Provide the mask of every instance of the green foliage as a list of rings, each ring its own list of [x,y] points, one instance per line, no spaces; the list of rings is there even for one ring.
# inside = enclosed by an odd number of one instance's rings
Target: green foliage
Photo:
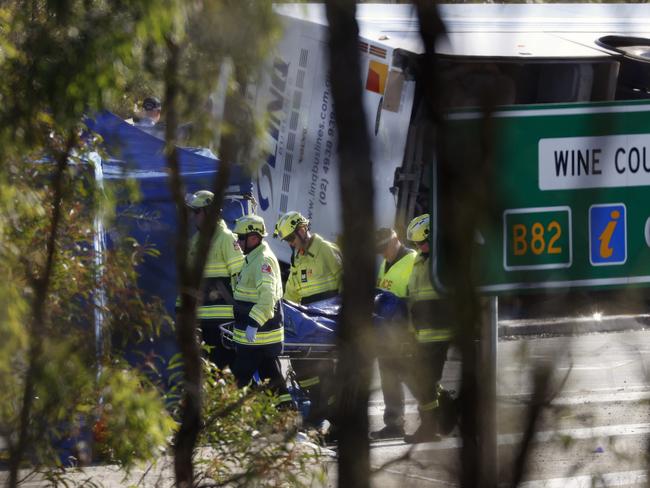
[[[52,231],[52,194],[53,164],[32,162],[28,156],[25,161],[7,167],[0,180],[0,272],[6,278],[0,282],[0,381],[4,389],[0,400],[0,433],[18,432],[20,425],[23,393],[27,380],[34,385],[27,439],[29,457],[35,466],[57,466],[61,462],[53,446],[57,441],[93,424],[100,398],[98,385],[108,400],[105,405],[117,404],[120,415],[114,418],[127,425],[129,435],[138,437],[137,443],[111,440],[119,449],[110,448],[117,461],[129,466],[135,460],[153,454],[169,433],[170,423],[155,389],[145,387],[135,373],[104,367],[99,386],[96,379],[98,362],[94,324],[99,305],[94,301],[96,290],[103,287],[107,296],[100,310],[105,316],[106,334],[123,329],[141,338],[153,336],[166,318],[160,301],[144,300],[136,286],[136,267],[146,255],[156,255],[156,250],[130,240],[119,243],[98,262],[94,250],[94,219],[104,195],[95,191],[89,166],[73,157],[63,176],[63,198],[60,204],[62,218],[59,229],[54,261],[46,300],[44,321],[34,323],[35,291],[44,273],[48,240]],[[142,411],[137,402],[147,402],[146,423],[139,422]],[[37,341],[40,345],[38,357],[32,357],[31,349]],[[4,439],[12,446],[16,439],[8,436]]]
[[[106,108],[130,117],[135,102],[152,93],[163,98],[163,75],[171,43],[180,48],[178,113],[181,121],[192,123],[184,144],[217,146],[216,133],[238,133],[237,145],[251,147],[253,135],[261,129],[245,103],[244,88],[232,80],[253,80],[279,33],[270,0],[208,0],[194,3],[175,0],[12,0],[0,6],[0,275],[0,376],[0,434],[9,447],[11,468],[31,466],[53,482],[64,479],[54,444],[93,426],[104,458],[129,468],[140,460],[155,460],[162,452],[175,426],[155,386],[141,372],[129,369],[119,357],[121,344],[148,340],[170,323],[160,300],[144,299],[137,285],[137,267],[146,256],[157,257],[158,251],[151,243],[115,239],[111,249],[95,254],[96,222],[115,229],[116,203],[137,202],[137,189],[131,181],[125,187],[97,187],[90,157],[102,141],[84,132],[83,117]],[[215,480],[233,479],[235,483],[264,479],[271,486],[299,485],[311,476],[306,464],[318,455],[295,447],[295,414],[276,411],[274,398],[260,391],[238,390],[230,377],[216,381],[213,366],[208,365],[205,399],[206,428],[200,442],[222,454],[203,461],[204,474]],[[224,84],[241,106],[235,125],[220,128],[219,111],[208,103],[217,86],[225,59],[235,67]],[[93,326],[98,315],[103,317],[103,335],[97,338]]]
[[[323,456],[317,445],[295,442],[299,418],[297,412],[277,409],[278,399],[265,389],[238,389],[231,373],[219,371],[210,361],[203,360],[204,380],[203,401],[203,415],[204,423],[197,452],[197,479],[205,478],[219,485],[238,486],[262,485],[272,487],[299,486],[312,486],[314,481],[323,477]]]
[[[202,359],[203,379],[204,377],[202,396],[203,401],[202,414],[203,423],[194,457],[196,471],[195,480],[196,485],[219,486],[245,486],[294,487],[313,486],[315,482],[323,482],[325,475],[325,457],[319,446],[310,442],[297,442],[299,419],[298,412],[287,410],[277,410],[278,398],[262,387],[239,389],[230,371],[220,371],[210,360]],[[171,387],[167,396],[168,407],[174,417],[179,417],[183,406],[183,363],[180,353],[172,358],[169,365]]]
[[[117,2],[103,0],[33,1],[5,1],[0,20],[0,42],[5,58],[0,65],[0,92],[2,96],[0,107],[0,139],[13,142],[5,151],[47,144],[47,134],[42,131],[39,123],[44,117],[56,121],[57,127],[65,132],[76,125],[84,114],[121,101],[125,88],[142,65],[143,45],[149,42],[162,42],[162,33],[170,29],[176,9],[174,0],[125,0]]]
[[[238,85],[233,78],[253,82],[259,74],[263,61],[269,58],[269,54],[281,33],[280,26],[272,11],[272,2],[265,0],[207,0],[200,2],[188,2],[184,5],[183,16],[185,23],[182,29],[178,29],[175,39],[180,48],[181,56],[177,75],[180,81],[177,109],[181,124],[189,122],[188,128],[182,136],[182,143],[186,145],[211,147],[216,150],[220,141],[214,136],[219,133],[234,132],[239,136],[238,144],[241,152],[249,150],[253,136],[261,131],[261,125],[254,118],[244,99],[240,100],[240,117],[235,126],[225,126],[221,118],[223,107],[221,98],[226,93],[216,94],[219,82],[223,82],[230,94],[242,95],[247,87]],[[155,74],[162,78],[166,52],[162,49],[150,49],[150,61]],[[242,156],[239,162],[251,165],[253,157]],[[234,68],[232,74],[224,69],[224,62],[230,62]]]
[[[106,369],[102,374],[100,381],[102,403],[100,417],[95,429],[97,447],[106,460],[130,468],[138,461],[155,459],[164,453],[175,424],[165,408],[161,395],[142,375],[127,368],[122,369]]]

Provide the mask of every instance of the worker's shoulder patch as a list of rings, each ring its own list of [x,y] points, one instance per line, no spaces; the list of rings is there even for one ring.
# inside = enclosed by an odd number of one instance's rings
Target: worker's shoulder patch
[[[271,274],[272,272],[272,268],[270,264],[265,262],[261,264],[261,272]]]

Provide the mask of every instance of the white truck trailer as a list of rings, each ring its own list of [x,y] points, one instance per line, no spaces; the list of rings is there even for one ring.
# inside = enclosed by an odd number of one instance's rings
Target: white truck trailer
[[[650,8],[643,4],[528,4],[506,5],[441,5],[441,13],[448,34],[436,47],[450,91],[444,96],[450,108],[472,105],[478,88],[488,82],[507,85],[500,105],[607,100],[650,97]],[[328,77],[328,28],[323,4],[282,4],[275,8],[284,25],[284,34],[270,60],[263,79],[250,92],[259,114],[267,119],[266,137],[270,153],[253,178],[258,210],[270,227],[286,210],[298,210],[312,221],[312,229],[330,240],[336,240],[341,228],[336,129],[333,104]],[[424,174],[433,155],[431,141],[423,139],[421,112],[422,99],[417,74],[423,52],[415,7],[404,4],[361,4],[357,6],[363,97],[374,171],[376,224],[400,226],[416,213],[429,209],[431,179]],[[281,261],[289,262],[289,247],[278,242],[270,242]]]

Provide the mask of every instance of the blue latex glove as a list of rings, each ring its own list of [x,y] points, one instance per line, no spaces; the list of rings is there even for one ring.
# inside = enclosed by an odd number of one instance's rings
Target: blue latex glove
[[[253,343],[255,342],[257,332],[258,328],[253,326],[248,325],[246,329],[246,337],[248,342]]]

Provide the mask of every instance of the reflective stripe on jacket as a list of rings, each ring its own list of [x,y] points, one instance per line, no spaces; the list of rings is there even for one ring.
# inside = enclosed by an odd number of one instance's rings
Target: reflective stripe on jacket
[[[217,223],[215,231],[206,260],[204,271],[204,278],[232,277],[240,271],[244,263],[244,256],[237,242],[237,238],[228,228],[221,218]],[[192,238],[189,244],[189,263],[193,262],[197,249],[199,237],[198,231]]]
[[[232,305],[228,304],[220,291],[220,287],[217,282],[221,282],[223,287],[232,294],[233,280],[241,269],[244,263],[244,256],[238,244],[235,236],[222,219],[219,218],[206,260],[204,270],[203,299],[197,310],[197,317],[201,320],[230,320],[234,317]],[[189,262],[192,263],[196,254],[200,233],[196,233],[192,238],[189,244]]]
[[[419,343],[442,342],[451,340],[452,336],[451,321],[452,317],[449,308],[449,301],[440,299],[432,284],[429,255],[425,256],[418,252],[414,262],[408,286],[408,297],[411,323],[414,329],[416,338]]]
[[[197,315],[198,320],[231,320],[234,318],[233,309],[232,305],[220,303],[221,304],[205,305],[198,306]]]
[[[407,295],[409,282],[415,260],[417,254],[415,250],[408,249],[404,255],[395,262],[386,270],[387,263],[386,259],[383,260],[380,267],[377,280],[377,288],[383,290],[388,291],[401,298],[405,298]]]
[[[248,320],[235,323],[234,338],[235,343],[251,345],[262,345],[280,343],[284,340],[284,334],[281,305],[282,289],[280,269],[277,259],[266,242],[262,241],[260,245],[246,256],[244,264],[238,277],[233,296],[236,302],[242,302],[241,307],[249,307]],[[248,342],[245,335],[247,325],[258,326],[257,340],[253,343]]]
[[[340,251],[336,245],[325,240],[317,234],[313,234],[311,243],[304,253],[295,253],[287,282],[284,298],[291,301],[299,303],[304,299],[314,295],[318,295],[328,292],[338,292],[341,286],[342,272],[342,263]]]

